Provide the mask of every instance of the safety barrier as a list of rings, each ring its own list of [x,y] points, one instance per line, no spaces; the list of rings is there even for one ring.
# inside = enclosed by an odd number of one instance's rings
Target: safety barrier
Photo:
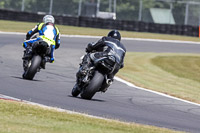
[[[82,17],[62,16],[56,16],[54,15],[57,24],[74,26],[87,27],[99,28],[108,29],[114,29],[130,31],[145,32],[155,33],[170,34],[179,35],[190,36],[199,37],[199,27],[192,26],[186,25],[176,25],[164,24],[148,23],[136,21],[115,20],[108,19],[94,18]],[[7,20],[23,21],[32,22],[41,22],[44,15],[45,14],[40,14],[24,12],[5,10],[0,9],[0,19]]]

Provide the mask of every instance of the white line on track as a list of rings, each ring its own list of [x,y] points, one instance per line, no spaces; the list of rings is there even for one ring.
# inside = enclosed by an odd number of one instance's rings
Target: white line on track
[[[187,103],[192,104],[198,106],[200,106],[200,104],[192,102],[178,98],[168,95],[158,92],[150,90],[140,87],[137,86],[133,84],[118,77],[115,77],[116,80],[120,82],[124,83],[129,86],[132,87],[133,87],[140,90],[146,91],[159,95],[173,99]],[[133,38],[124,38],[124,40],[131,40],[146,41],[162,42],[177,43],[181,43],[196,44],[200,44],[200,42],[185,41],[181,41],[167,40],[151,39],[134,38]],[[62,35],[62,37],[70,37],[85,38],[101,38],[101,36],[92,36],[76,35]],[[4,32],[0,31],[0,34],[14,34],[25,35],[25,33],[15,32]]]
[[[185,100],[179,98],[164,94],[165,93],[162,93],[151,90],[140,87],[137,86],[133,84],[118,77],[114,77],[115,80],[116,78],[116,80],[125,84],[131,87],[141,90],[153,93],[159,95],[173,99],[187,103],[192,104],[198,106],[200,106],[200,104],[192,102]]]

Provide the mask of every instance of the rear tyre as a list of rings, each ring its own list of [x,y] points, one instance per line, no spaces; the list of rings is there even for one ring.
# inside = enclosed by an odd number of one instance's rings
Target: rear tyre
[[[81,98],[90,100],[101,87],[102,83],[103,83],[104,77],[102,74],[97,71],[95,71],[94,76],[91,80],[89,84],[81,93]]]
[[[32,80],[34,77],[36,73],[40,66],[42,60],[41,56],[37,55],[36,56],[32,56],[34,57],[32,58],[30,67],[26,70],[22,76],[24,79]]]

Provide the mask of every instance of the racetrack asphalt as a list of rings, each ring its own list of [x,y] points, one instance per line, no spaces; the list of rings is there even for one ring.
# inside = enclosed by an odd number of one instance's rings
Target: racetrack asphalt
[[[187,103],[152,93],[128,86],[125,84],[115,80],[115,81],[106,93],[97,93],[92,100],[84,100],[79,97],[75,98],[71,96],[71,91],[75,82],[75,75],[78,69],[80,61],[80,57],[85,53],[85,47],[88,42],[93,42],[97,40],[96,38],[63,37],[61,39],[61,47],[55,51],[55,62],[52,64],[47,64],[45,69],[37,73],[33,81],[23,80],[21,76],[23,72],[22,63],[23,48],[21,45],[25,36],[25,35],[4,34],[0,33],[0,94],[6,95],[20,99],[42,104],[49,106],[56,107],[69,110],[88,114],[102,117],[115,119],[123,121],[140,123],[173,129],[187,132],[198,133],[200,130],[200,106]],[[141,52],[168,52],[177,53],[199,53],[200,49],[200,44],[192,44],[161,42],[129,40],[122,40],[128,51]]]

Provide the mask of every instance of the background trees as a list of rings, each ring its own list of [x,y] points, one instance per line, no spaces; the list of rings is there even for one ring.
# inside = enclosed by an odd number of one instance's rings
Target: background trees
[[[189,11],[187,23],[191,25],[199,25],[200,21],[200,0],[177,0],[173,0],[173,1],[172,5],[169,1],[167,2],[164,0],[116,0],[116,18],[122,20],[132,20],[136,21],[140,20],[139,17],[140,5],[140,1],[142,1],[142,16],[141,21],[148,22],[153,22],[150,13],[150,8],[161,8],[172,9],[172,11],[176,24],[185,24],[186,20],[186,2],[194,1],[199,2],[199,4],[189,4],[189,8],[188,11]],[[79,2],[82,1],[82,8],[83,10],[84,3],[92,3],[96,4],[96,3],[100,2],[100,11],[109,12],[109,11],[113,12],[113,0],[53,0],[53,5],[52,12],[53,14],[62,15],[76,16],[78,15],[79,7]],[[7,9],[21,11],[22,9],[22,3],[24,3],[24,11],[29,12],[38,12],[49,13],[50,7],[50,1],[52,0],[0,0],[0,8],[3,9]],[[112,2],[111,7],[109,2]]]

